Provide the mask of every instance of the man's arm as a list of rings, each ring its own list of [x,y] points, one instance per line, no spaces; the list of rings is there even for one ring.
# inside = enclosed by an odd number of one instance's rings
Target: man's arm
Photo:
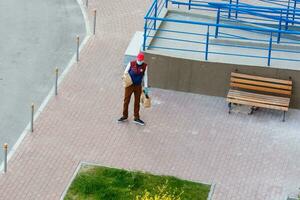
[[[148,65],[145,71],[144,78],[144,88],[148,88]]]
[[[130,68],[130,62],[129,62],[126,67],[124,73],[128,73]]]

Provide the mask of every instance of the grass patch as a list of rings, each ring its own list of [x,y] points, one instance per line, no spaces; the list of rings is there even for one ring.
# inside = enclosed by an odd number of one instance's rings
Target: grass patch
[[[133,172],[119,169],[94,166],[86,166],[82,167],[72,183],[64,199],[65,200],[153,200],[207,200],[210,189],[210,185],[202,184],[179,179],[171,176],[160,176],[139,172]]]

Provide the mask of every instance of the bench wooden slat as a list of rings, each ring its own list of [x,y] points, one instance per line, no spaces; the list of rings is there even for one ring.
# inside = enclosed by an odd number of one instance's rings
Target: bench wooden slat
[[[275,93],[284,95],[288,95],[291,96],[291,91],[276,89],[269,88],[258,86],[249,85],[245,84],[235,83],[230,83],[230,86],[233,87],[245,89],[252,90],[260,91],[264,92]]]
[[[245,78],[245,79],[258,80],[268,82],[279,83],[288,85],[292,85],[292,81],[290,80],[286,80],[270,78],[263,77],[259,76],[255,76],[246,74],[242,74],[234,72],[232,72],[231,75],[232,77]]]
[[[233,103],[246,105],[258,107],[265,108],[274,109],[284,111],[288,111],[288,107],[285,107],[273,105],[269,105],[261,103],[251,102],[252,101],[239,100],[235,99],[227,98],[227,101]]]
[[[262,99],[275,101],[280,102],[289,102],[290,100],[290,98],[284,97],[275,96],[271,95],[260,94],[251,92],[242,91],[238,90],[230,89],[228,93],[228,94],[239,95],[247,96],[252,97],[257,97]]]
[[[290,100],[287,98],[277,97],[265,95],[257,94],[253,93],[243,92],[238,91],[230,90],[227,97],[233,99],[239,100],[248,101],[259,103],[264,103],[262,104],[281,106],[288,107],[289,105]]]
[[[230,89],[228,93],[228,95],[235,95],[239,96],[237,95],[248,97],[258,98],[263,99],[269,101],[281,102],[285,103],[290,101],[290,98],[286,97],[282,97],[270,95],[261,94],[250,92],[242,91],[238,90]]]
[[[259,99],[256,99],[244,97],[228,96],[228,98],[239,100],[249,101],[253,102],[260,103],[267,105],[273,105],[285,107],[288,107],[289,104],[284,104],[276,102],[270,102]]]
[[[231,82],[238,83],[243,83],[253,85],[262,86],[267,87],[280,89],[287,90],[291,90],[292,88],[292,86],[290,85],[269,83],[265,82],[259,81],[250,80],[237,78],[231,77]]]

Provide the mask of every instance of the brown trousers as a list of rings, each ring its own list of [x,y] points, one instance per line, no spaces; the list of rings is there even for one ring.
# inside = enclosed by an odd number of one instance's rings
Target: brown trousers
[[[140,85],[132,85],[126,88],[125,89],[124,101],[123,108],[123,117],[128,117],[128,109],[132,93],[134,93],[134,117],[135,119],[139,119],[140,115],[139,117],[140,103],[140,99],[142,91],[142,86]]]

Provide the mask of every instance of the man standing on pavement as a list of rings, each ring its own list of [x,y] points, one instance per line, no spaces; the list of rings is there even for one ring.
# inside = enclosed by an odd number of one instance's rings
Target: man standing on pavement
[[[140,125],[144,125],[145,124],[140,118],[139,112],[140,108],[140,100],[142,92],[142,82],[144,82],[144,89],[145,95],[148,95],[148,80],[147,69],[147,65],[144,61],[144,54],[140,52],[137,56],[136,60],[129,62],[124,72],[129,74],[132,80],[133,84],[125,88],[124,102],[123,107],[123,116],[117,121],[122,122],[127,121],[128,117],[128,108],[130,101],[130,99],[133,92],[134,94],[134,123],[136,123]]]

